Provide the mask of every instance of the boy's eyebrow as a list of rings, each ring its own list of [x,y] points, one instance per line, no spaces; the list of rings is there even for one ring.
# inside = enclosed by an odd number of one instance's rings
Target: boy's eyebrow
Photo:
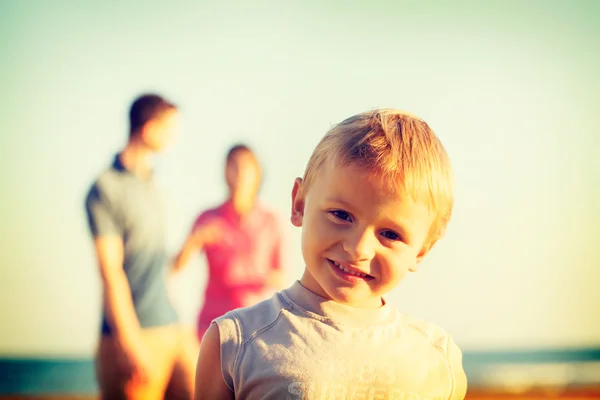
[[[348,207],[346,208],[352,209],[353,207],[351,204],[344,200],[340,198],[336,197],[330,197],[326,199],[326,202],[331,203],[335,203],[340,204],[344,207]]]

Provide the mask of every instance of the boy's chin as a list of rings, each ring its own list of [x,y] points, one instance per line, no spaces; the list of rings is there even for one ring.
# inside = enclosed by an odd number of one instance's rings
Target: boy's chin
[[[330,287],[325,290],[331,298],[338,303],[357,308],[376,308],[381,306],[381,296],[371,293],[365,293],[365,289],[354,288],[350,288]]]
[[[307,288],[320,296],[336,302],[342,304],[357,308],[376,308],[381,306],[381,295],[373,293],[367,285],[361,285],[352,287],[344,286],[339,282],[336,277],[321,273],[313,274],[306,268],[300,282]]]

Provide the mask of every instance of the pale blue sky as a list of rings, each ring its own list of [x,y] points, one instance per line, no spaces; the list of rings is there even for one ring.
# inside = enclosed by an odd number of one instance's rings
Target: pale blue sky
[[[457,180],[456,210],[446,236],[418,273],[407,278],[390,299],[402,309],[432,320],[450,331],[464,348],[485,348],[600,344],[599,294],[600,254],[595,241],[599,199],[598,122],[600,50],[599,1],[390,2],[299,2],[285,6],[277,2],[200,2],[190,3],[141,2],[82,4],[74,1],[5,1],[0,4],[0,130],[2,200],[0,300],[0,353],[92,354],[98,328],[100,287],[83,211],[83,198],[89,184],[126,140],[126,110],[136,94],[155,89],[182,106],[182,132],[177,142],[156,165],[167,200],[169,247],[175,253],[197,212],[223,199],[222,158],[229,145],[242,139],[255,147],[267,171],[262,199],[278,211],[286,225],[293,279],[302,271],[298,233],[287,221],[292,180],[301,174],[312,149],[331,124],[355,113],[377,107],[399,107],[424,117],[443,140],[454,163]],[[174,285],[178,307],[187,320],[193,322],[204,282],[203,264],[198,259]]]

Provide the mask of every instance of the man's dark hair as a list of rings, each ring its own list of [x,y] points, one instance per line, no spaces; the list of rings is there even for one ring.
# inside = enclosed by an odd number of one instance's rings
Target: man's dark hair
[[[177,108],[174,104],[169,102],[162,97],[156,94],[145,94],[138,97],[132,104],[129,112],[130,132],[130,137],[134,136],[142,127],[146,123],[152,119],[169,110],[173,110]]]

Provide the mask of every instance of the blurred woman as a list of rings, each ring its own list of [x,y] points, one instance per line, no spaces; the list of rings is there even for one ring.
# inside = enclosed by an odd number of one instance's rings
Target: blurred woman
[[[198,317],[198,337],[201,339],[212,320],[236,308],[249,306],[269,297],[275,291],[282,288],[283,274],[281,263],[281,231],[280,226],[274,214],[258,203],[258,196],[262,175],[259,163],[253,151],[246,145],[240,144],[231,148],[227,154],[225,166],[225,177],[228,188],[228,196],[225,202],[217,207],[206,210],[199,215],[183,247],[176,258],[173,267],[175,271],[180,270],[188,261],[190,256],[197,251],[204,251],[208,266],[208,277],[203,306]]]

